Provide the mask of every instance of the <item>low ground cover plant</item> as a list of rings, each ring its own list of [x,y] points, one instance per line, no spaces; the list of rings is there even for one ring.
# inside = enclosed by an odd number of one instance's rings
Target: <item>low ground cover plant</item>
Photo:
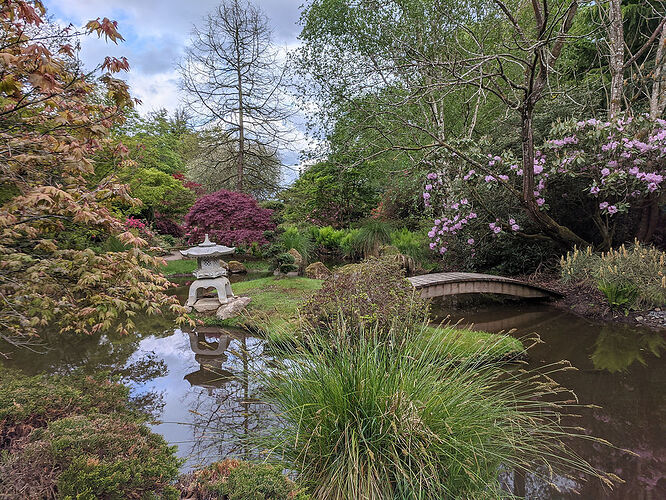
[[[269,464],[258,464],[240,461],[235,459],[226,459],[220,462],[216,462],[200,470],[196,471],[181,478],[178,485],[187,498],[199,500],[219,499],[234,500],[307,500],[311,497],[295,483],[283,475],[281,466]]]
[[[179,496],[172,484],[179,472],[180,461],[162,437],[151,432],[145,424],[148,417],[131,406],[128,399],[128,388],[103,376],[43,376],[27,377],[0,368],[0,497],[10,499],[39,498],[115,499],[136,498],[174,499]]]
[[[591,248],[581,250],[576,248],[561,258],[562,281],[567,282],[580,282],[597,288],[605,295],[611,307],[628,309],[656,307],[666,305],[666,253],[654,247],[636,241],[630,246],[623,246],[599,254],[592,252]]]

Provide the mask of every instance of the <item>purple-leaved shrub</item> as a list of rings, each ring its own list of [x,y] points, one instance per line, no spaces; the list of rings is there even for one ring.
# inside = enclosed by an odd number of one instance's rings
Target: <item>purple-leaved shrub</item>
[[[203,240],[205,233],[209,234],[211,239],[217,243],[232,246],[239,245],[248,245],[254,242],[261,244],[267,244],[268,242],[264,235],[264,231],[273,231],[276,226],[271,220],[272,210],[261,208],[255,199],[246,194],[224,190],[219,191],[203,196],[196,201],[185,218],[185,235],[190,243],[198,243]]]

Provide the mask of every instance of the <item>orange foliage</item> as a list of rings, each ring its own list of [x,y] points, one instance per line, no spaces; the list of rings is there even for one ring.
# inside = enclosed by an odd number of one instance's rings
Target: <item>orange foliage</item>
[[[139,312],[157,313],[168,309],[185,322],[184,310],[175,299],[164,294],[169,282],[153,270],[159,268],[160,260],[144,252],[146,241],[127,231],[107,208],[112,199],[134,203],[125,187],[111,176],[93,184],[91,180],[94,155],[108,145],[121,160],[126,154],[126,147],[110,144],[110,128],[123,119],[123,111],[134,104],[125,82],[110,75],[130,68],[126,58],[107,58],[91,73],[84,74],[76,57],[75,38],[93,33],[115,42],[123,39],[117,29],[117,23],[108,19],[90,21],[82,32],[58,28],[44,22],[45,10],[40,1],[0,0],[0,204],[0,336],[16,344],[47,326],[64,332],[91,333],[112,328],[123,334],[134,328],[132,318]],[[73,249],[63,241],[68,233],[80,231],[117,236],[129,249],[122,252],[97,253],[90,249]]]

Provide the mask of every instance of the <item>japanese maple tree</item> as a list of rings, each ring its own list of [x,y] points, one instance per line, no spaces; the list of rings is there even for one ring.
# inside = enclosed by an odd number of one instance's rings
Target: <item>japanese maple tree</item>
[[[164,294],[169,282],[155,271],[161,262],[147,253],[147,242],[122,224],[109,210],[112,202],[122,200],[134,204],[126,189],[111,176],[93,183],[93,156],[110,142],[110,128],[123,119],[123,111],[134,105],[126,84],[112,75],[130,69],[126,59],[108,57],[92,72],[84,73],[76,56],[77,38],[94,34],[116,43],[121,39],[116,22],[108,19],[90,21],[82,30],[58,27],[45,22],[45,7],[37,0],[4,0],[0,6],[0,256],[0,337],[16,344],[24,343],[46,326],[60,331],[88,334],[113,328],[122,334],[134,328],[132,319],[138,312],[157,313],[166,307],[179,314],[182,322],[184,311],[175,299]],[[116,237],[128,247],[126,251],[97,253],[91,249],[73,249],[62,236],[73,232],[93,230]],[[113,148],[119,162],[126,161],[127,149],[117,143]]]
[[[269,243],[264,235],[264,231],[271,231],[275,229],[275,225],[271,220],[272,210],[260,207],[255,199],[246,194],[224,190],[219,191],[203,196],[196,201],[185,218],[186,230],[186,235],[193,244],[203,241],[206,232],[215,242],[227,245],[250,244],[254,242],[261,244]]]

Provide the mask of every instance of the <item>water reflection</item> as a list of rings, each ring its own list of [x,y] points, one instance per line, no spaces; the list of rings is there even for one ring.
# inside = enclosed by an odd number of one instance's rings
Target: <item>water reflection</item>
[[[666,402],[663,389],[666,385],[666,365],[658,357],[666,347],[664,334],[643,329],[588,321],[544,305],[497,305],[468,308],[464,315],[459,311],[439,308],[440,319],[450,314],[454,321],[474,322],[476,328],[491,331],[515,329],[518,337],[537,332],[543,341],[530,351],[530,367],[537,367],[566,358],[579,370],[557,374],[558,382],[575,391],[582,403],[594,403],[602,408],[586,409],[574,423],[585,428],[592,434],[611,441],[618,448],[609,448],[579,441],[570,444],[573,450],[601,469],[614,472],[626,481],[611,493],[594,481],[585,482],[559,477],[554,480],[565,493],[557,493],[544,481],[533,476],[521,477],[508,470],[503,479],[508,489],[531,499],[624,499],[651,500],[666,497]],[[260,400],[262,385],[256,374],[278,366],[265,349],[264,341],[237,330],[202,328],[189,332],[174,330],[168,319],[154,317],[141,322],[141,333],[122,337],[98,335],[83,338],[51,335],[51,350],[42,356],[24,351],[11,352],[11,359],[0,362],[30,374],[108,371],[119,376],[130,385],[132,396],[154,411],[159,421],[152,428],[178,447],[178,455],[187,459],[185,470],[226,456],[253,457],[256,453],[247,439],[275,424],[275,415]],[[580,490],[577,497],[571,490]]]
[[[164,435],[169,442],[178,445],[178,454],[187,460],[186,470],[228,456],[249,458],[255,455],[249,438],[268,426],[273,416],[268,407],[260,402],[261,385],[255,374],[267,369],[267,365],[271,360],[264,352],[264,341],[250,336],[239,330],[200,327],[192,331],[184,332],[177,329],[172,335],[163,338],[149,337],[142,340],[134,356],[141,357],[146,353],[153,353],[165,361],[168,367],[167,375],[133,387],[134,391],[155,390],[162,392],[165,404],[159,423],[155,424],[154,430]]]
[[[647,363],[646,358],[649,354],[659,357],[666,344],[664,336],[658,332],[629,330],[631,329],[620,329],[606,326],[602,328],[594,343],[594,350],[591,356],[592,363],[596,369],[608,371],[612,373],[624,371],[637,361],[646,367]]]
[[[475,324],[475,328],[493,331],[517,329],[513,334],[519,338],[537,331],[543,342],[531,348],[529,366],[535,368],[564,359],[569,360],[578,370],[559,373],[555,378],[564,386],[573,390],[583,404],[592,403],[601,407],[584,409],[570,424],[585,428],[589,433],[612,442],[616,447],[602,446],[580,440],[568,443],[572,449],[600,469],[613,472],[626,481],[610,492],[594,479],[586,482],[559,477],[553,480],[563,492],[558,492],[543,481],[533,476],[514,478],[512,473],[506,473],[504,480],[508,489],[529,499],[615,499],[649,500],[666,498],[666,401],[663,388],[666,383],[666,366],[659,357],[666,344],[663,333],[622,325],[591,322],[546,305],[480,305],[465,311],[464,318],[462,312],[441,307],[434,309],[441,320],[449,314],[452,320]]]

